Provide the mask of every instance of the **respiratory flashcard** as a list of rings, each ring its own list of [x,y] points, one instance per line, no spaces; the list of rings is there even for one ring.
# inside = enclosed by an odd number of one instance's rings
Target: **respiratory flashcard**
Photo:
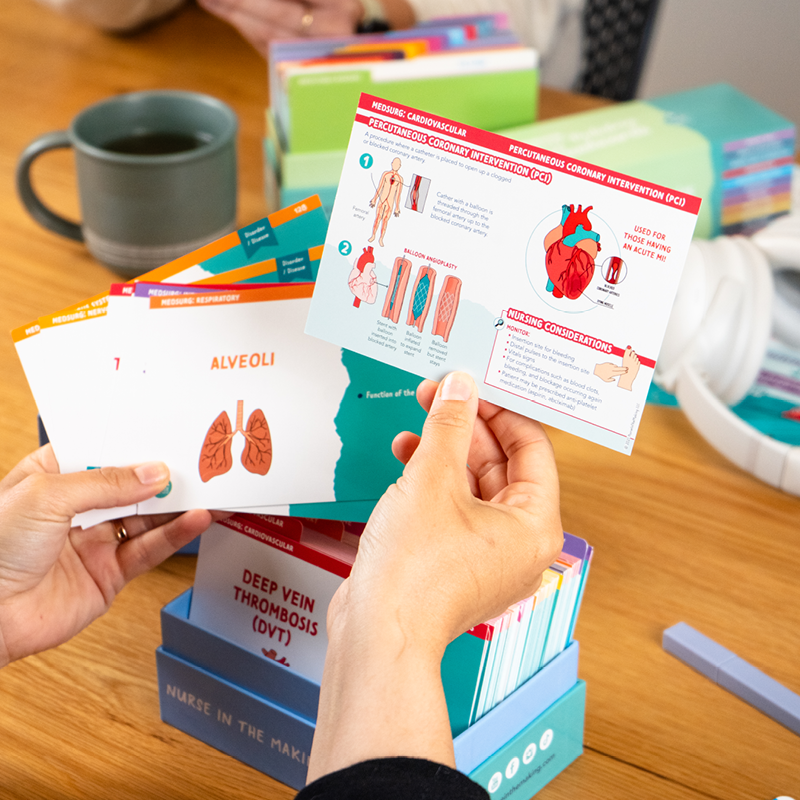
[[[478,385],[481,398],[626,454],[631,451],[699,209],[699,199],[401,105],[363,94],[360,100],[324,248],[306,333],[435,381],[454,369],[470,371]]]

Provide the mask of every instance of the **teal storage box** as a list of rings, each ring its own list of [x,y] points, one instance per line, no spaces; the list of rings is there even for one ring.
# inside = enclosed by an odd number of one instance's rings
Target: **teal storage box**
[[[694,236],[707,239],[720,234],[750,234],[790,209],[791,176],[796,144],[796,131],[791,122],[729,85],[721,83],[643,101],[638,100],[500,131],[503,135],[558,153],[701,197],[703,201]]]
[[[471,778],[486,789],[492,797],[504,800],[528,800],[582,754],[583,746],[586,686],[584,681],[578,681],[574,686],[524,729],[478,767],[469,773]]]
[[[261,658],[188,622],[191,593],[190,589],[162,609],[162,645],[156,655],[162,720],[298,790],[305,784],[320,687],[279,664]],[[577,677],[578,643],[572,644],[524,685],[454,740],[457,768],[474,777],[510,771],[507,763],[516,757],[508,745],[518,748],[525,742],[518,767],[518,780],[530,769],[541,769],[524,784],[526,792],[538,780],[548,781],[582,752],[584,689]],[[554,747],[545,758],[523,759],[531,735],[541,736],[552,728]],[[570,697],[578,698],[563,706],[561,700]]]

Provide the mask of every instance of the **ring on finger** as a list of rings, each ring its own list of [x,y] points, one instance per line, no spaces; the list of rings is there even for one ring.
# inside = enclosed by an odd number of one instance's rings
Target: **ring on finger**
[[[126,529],[124,523],[120,520],[114,521],[115,535],[118,543],[121,544],[125,542],[130,538],[129,534]]]
[[[302,34],[307,34],[312,24],[313,24],[314,18],[308,6],[306,6],[300,22]]]

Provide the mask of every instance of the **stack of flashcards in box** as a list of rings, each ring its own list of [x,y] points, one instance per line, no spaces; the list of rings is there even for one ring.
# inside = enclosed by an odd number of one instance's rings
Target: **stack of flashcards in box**
[[[194,587],[162,611],[163,644],[157,652],[162,719],[296,788],[304,786],[327,644],[326,615],[332,596],[350,572],[364,525],[327,520],[240,513],[214,525],[202,536]],[[442,677],[454,741],[457,767],[493,792],[500,786],[528,797],[582,753],[584,686],[577,678],[578,644],[571,639],[593,551],[584,540],[566,534],[563,552],[545,573],[540,590],[499,617],[460,636],[447,647],[442,664]],[[202,696],[206,711],[199,715],[188,700]]]
[[[356,555],[362,525],[338,521],[241,513],[214,524],[201,541],[189,621],[256,653],[273,658],[309,678],[320,681],[326,648],[325,613],[334,591],[349,574]],[[557,561],[544,573],[541,589],[500,616],[460,636],[447,648],[442,667],[443,680],[455,736],[489,711],[567,647],[571,639],[593,550],[584,540],[566,533],[564,548]]]
[[[366,92],[491,130],[534,121],[538,94],[538,58],[535,51],[520,44],[503,13],[473,16],[435,19],[408,30],[333,39],[308,39],[273,42],[270,47],[269,64],[271,108],[267,111],[266,149],[269,199],[286,206],[313,192],[320,195],[327,210],[331,209],[359,94]]]
[[[535,594],[507,610],[504,614],[461,635],[447,647],[442,663],[442,677],[454,736],[459,734],[501,702],[566,648],[571,641],[593,550],[585,541],[566,533],[564,548],[556,562],[544,573],[541,586]]]
[[[303,329],[328,223],[318,198],[311,197],[141,277],[137,283],[113,285],[107,293],[14,330],[17,349],[47,432],[63,472],[160,459],[170,466],[172,483],[163,494],[133,508],[88,512],[77,519],[84,526],[125,514],[179,511],[194,507],[243,509],[365,520],[376,501],[402,471],[391,451],[391,440],[402,429],[419,431],[424,416],[415,399],[418,378],[304,335]],[[81,386],[81,392],[63,392],[64,385]]]

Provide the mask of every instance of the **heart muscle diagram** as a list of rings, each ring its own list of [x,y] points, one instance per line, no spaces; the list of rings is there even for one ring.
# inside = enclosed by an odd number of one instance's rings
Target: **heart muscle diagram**
[[[266,475],[272,464],[272,443],[268,424],[262,409],[256,409],[250,415],[246,427],[243,426],[243,400],[237,402],[237,422],[235,430],[226,411],[222,411],[211,425],[205,437],[199,458],[199,471],[202,482],[207,482],[212,478],[227,473],[233,465],[231,449],[232,438],[240,432],[245,438],[245,446],[240,459],[245,469],[254,474]]]

